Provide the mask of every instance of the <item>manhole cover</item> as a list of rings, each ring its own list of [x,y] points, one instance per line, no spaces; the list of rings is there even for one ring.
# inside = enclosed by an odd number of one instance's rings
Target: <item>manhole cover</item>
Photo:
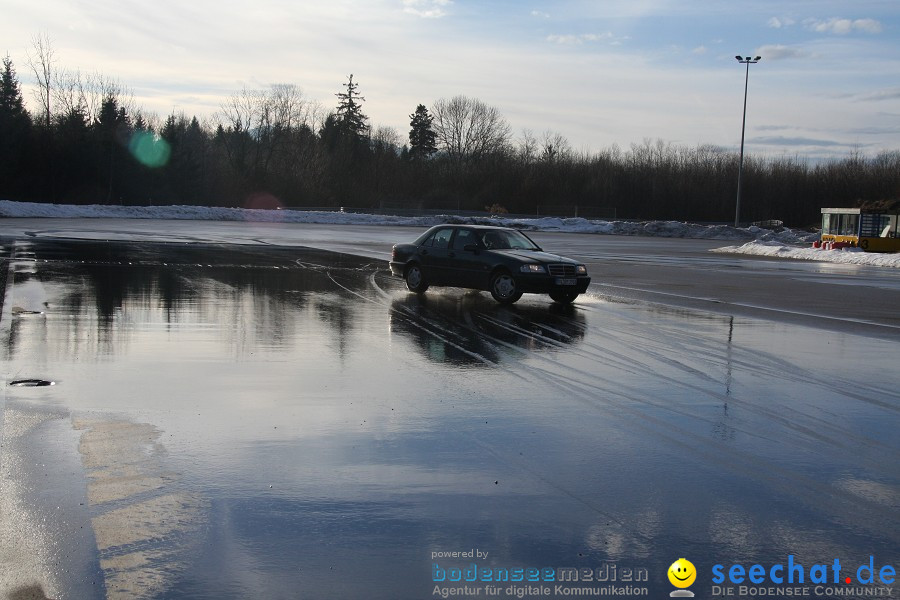
[[[55,382],[41,379],[23,379],[19,380],[14,380],[9,382],[9,386],[22,387],[37,387],[50,386],[55,385]]]

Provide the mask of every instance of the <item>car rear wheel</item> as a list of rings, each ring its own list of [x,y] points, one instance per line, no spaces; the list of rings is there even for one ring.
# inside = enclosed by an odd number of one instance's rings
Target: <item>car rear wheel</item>
[[[557,290],[549,292],[550,298],[554,301],[558,303],[567,304],[572,302],[579,296],[578,292],[562,290]]]
[[[405,275],[405,279],[407,287],[410,291],[418,294],[422,294],[427,290],[429,286],[419,265],[414,263],[407,267]]]
[[[499,271],[491,277],[490,286],[490,293],[496,301],[505,304],[510,304],[515,302],[521,298],[522,292],[518,291],[518,287],[514,278],[507,271]]]

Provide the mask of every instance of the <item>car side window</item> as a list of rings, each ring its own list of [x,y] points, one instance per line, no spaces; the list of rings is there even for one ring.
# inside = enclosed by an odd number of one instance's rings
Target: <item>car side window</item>
[[[464,229],[459,229],[457,232],[453,242],[452,249],[457,250],[463,250],[466,245],[471,244],[477,244],[477,239],[474,233],[470,230]]]
[[[510,247],[505,237],[501,232],[495,231],[487,231],[484,235],[482,239],[484,246],[489,249],[507,249]]]
[[[453,230],[449,228],[439,230],[435,233],[432,246],[437,249],[448,249],[450,240]]]
[[[432,234],[427,237],[422,243],[421,246],[426,247],[432,247],[435,236],[434,232]]]

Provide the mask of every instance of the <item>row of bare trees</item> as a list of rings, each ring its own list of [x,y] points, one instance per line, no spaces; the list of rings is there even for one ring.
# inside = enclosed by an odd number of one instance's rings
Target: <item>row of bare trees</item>
[[[409,136],[388,127],[372,127],[362,108],[365,100],[351,74],[333,110],[306,96],[298,86],[283,84],[260,90],[245,89],[226,99],[217,113],[206,122],[186,115],[171,115],[165,120],[140,112],[126,87],[104,77],[58,69],[49,40],[38,38],[27,62],[36,82],[36,113],[27,113],[12,62],[6,58],[0,96],[0,180],[0,198],[53,202],[257,206],[405,207],[480,210],[490,205],[523,214],[548,213],[548,207],[580,207],[581,215],[603,206],[621,218],[727,221],[732,219],[738,169],[736,153],[712,146],[682,147],[651,139],[624,149],[614,146],[593,154],[573,151],[564,136],[549,130],[539,135],[527,130],[516,136],[498,109],[463,95],[419,105],[411,115]],[[746,221],[777,218],[798,226],[815,223],[821,206],[849,206],[859,201],[895,198],[900,192],[900,152],[884,152],[871,159],[858,154],[826,163],[810,163],[797,157],[745,159],[743,195]]]

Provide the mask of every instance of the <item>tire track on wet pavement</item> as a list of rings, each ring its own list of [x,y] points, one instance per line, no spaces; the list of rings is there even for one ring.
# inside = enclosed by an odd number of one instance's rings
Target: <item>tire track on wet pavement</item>
[[[839,448],[847,448],[848,442],[867,445],[885,452],[897,452],[895,448],[869,438],[857,435],[812,414],[782,405],[777,410],[768,408],[754,401],[710,389],[701,384],[720,386],[721,382],[708,374],[710,367],[722,367],[726,357],[718,357],[717,363],[700,368],[691,366],[671,355],[691,356],[707,354],[704,360],[710,361],[711,350],[704,340],[696,335],[684,339],[690,342],[689,346],[680,341],[674,349],[666,349],[659,338],[671,339],[670,332],[654,337],[631,328],[617,340],[618,347],[631,349],[630,353],[613,349],[611,344],[604,346],[585,340],[580,343],[578,349],[570,349],[567,354],[573,354],[592,362],[600,361],[637,376],[657,378],[672,386],[679,387],[719,402],[732,402],[769,421],[819,442],[824,442]],[[567,372],[584,381],[602,381],[604,386],[591,385],[600,393],[615,393],[621,389],[629,389],[632,401],[671,412],[684,417],[698,418],[695,414],[675,408],[663,402],[640,396],[637,388],[573,366],[568,362],[559,361],[543,352],[535,352],[497,338],[478,326],[476,321],[482,321],[548,347],[569,348],[564,344],[528,329],[503,322],[485,313],[477,312],[473,314],[466,310],[463,317],[470,330],[496,345],[502,346],[512,353],[520,353],[541,362],[550,362],[554,368],[544,373],[551,378],[559,371]],[[834,391],[834,386],[825,386],[818,380],[800,375],[797,368],[783,360],[775,361],[773,357],[762,356],[757,352],[753,357],[763,361],[772,357],[773,366],[764,372],[764,376],[785,378],[787,373],[793,374],[795,383],[815,386]],[[770,441],[775,440],[764,432],[744,428],[740,430],[747,435]],[[749,360],[744,360],[738,364],[748,374],[756,375],[761,374]],[[670,367],[683,375],[699,381],[693,382],[664,373],[661,367]],[[839,390],[844,394],[859,400],[872,400],[850,390]],[[894,409],[888,402],[871,401],[875,404]],[[541,329],[547,326],[533,322],[534,328]],[[731,351],[740,355],[744,351],[738,348]],[[610,333],[608,326],[603,333]],[[589,353],[580,348],[589,348]]]
[[[595,409],[602,406],[606,416],[629,420],[629,427],[649,432],[671,445],[736,474],[749,476],[805,503],[811,498],[826,498],[821,503],[811,505],[820,510],[835,503],[832,514],[853,515],[853,522],[862,528],[884,532],[885,523],[891,523],[895,507],[828,484],[765,457],[744,452],[719,440],[698,435],[698,430],[689,429],[648,412],[649,408],[710,425],[717,425],[713,420],[647,397],[636,387],[568,364],[569,357],[574,355],[587,361],[606,361],[611,355],[618,365],[631,365],[633,373],[641,377],[651,377],[694,394],[703,394],[714,400],[733,403],[791,432],[791,443],[796,445],[798,436],[814,452],[818,443],[826,443],[840,450],[847,448],[846,439],[878,451],[881,455],[866,459],[879,468],[892,456],[896,465],[897,450],[877,440],[861,436],[807,413],[781,407],[769,409],[751,400],[722,393],[664,374],[653,364],[635,359],[634,354],[647,350],[647,356],[658,358],[661,364],[708,383],[722,384],[702,369],[686,365],[650,349],[649,343],[659,348],[660,341],[647,333],[643,346],[632,346],[629,354],[587,342],[578,345],[589,350],[566,348],[566,360],[498,338],[477,325],[479,321],[497,324],[493,316],[465,309],[461,320],[451,320],[437,312],[417,313],[410,308],[403,311],[407,318],[421,321],[425,330],[434,329],[442,336],[456,328],[466,329],[495,346],[503,348],[512,356],[527,357],[531,362],[525,369],[519,361],[502,362],[503,368],[526,381],[526,385],[551,385],[565,393],[561,396]],[[524,328],[501,323],[502,327],[544,346],[560,347],[558,342]],[[737,431],[770,443],[780,443],[781,439],[770,429],[762,430],[731,424]],[[767,375],[793,376],[802,371],[783,359],[769,355],[769,361],[781,369],[769,368]],[[686,355],[698,344],[709,351],[710,346],[695,334],[681,333],[680,353]],[[388,301],[393,297],[378,284],[376,271],[369,276],[369,284],[388,310],[395,310]],[[521,463],[517,456],[505,453],[477,437],[472,440],[511,463]],[[873,403],[895,411],[897,394]],[[748,359],[741,366],[750,376],[755,374],[755,363]],[[343,285],[331,278],[335,283],[366,301],[376,301]],[[805,384],[825,386],[812,376],[798,379]],[[854,399],[867,399],[859,394],[847,393]],[[538,477],[545,482],[552,481],[544,473]],[[538,475],[531,467],[523,467],[533,474]],[[609,315],[605,315],[604,326],[609,323]],[[812,426],[802,423],[813,419]],[[595,306],[586,309],[599,312]],[[692,345],[683,344],[686,338]]]

